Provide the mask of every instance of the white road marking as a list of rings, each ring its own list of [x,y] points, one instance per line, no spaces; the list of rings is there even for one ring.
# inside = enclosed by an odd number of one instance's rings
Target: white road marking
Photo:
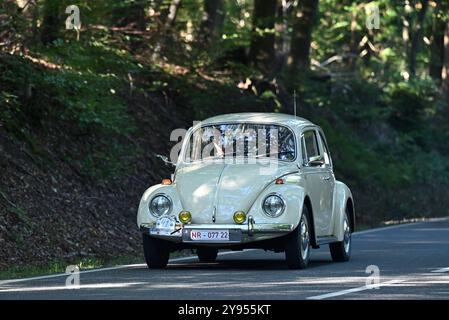
[[[433,273],[442,273],[449,272],[449,267],[445,267],[447,268],[443,268],[431,271]]]
[[[397,225],[384,227],[372,229],[361,231],[355,232],[351,234],[355,235],[360,235],[378,232],[392,230],[409,226],[414,225],[418,225],[423,223],[425,222],[413,222],[415,223],[410,223]]]
[[[433,218],[427,219],[424,221],[420,221],[401,224],[384,227],[376,228],[362,231],[354,232],[353,235],[360,235],[372,233],[377,232],[392,230],[399,228],[401,228],[414,225],[415,226],[423,224],[430,222],[436,222],[449,220],[449,217],[444,217],[440,218]]]
[[[122,288],[136,286],[146,284],[145,282],[132,282],[128,283],[107,283],[93,284],[81,285],[76,287],[62,286],[52,286],[30,287],[23,287],[16,288],[0,289],[0,293],[11,292],[31,292],[54,291],[68,290],[91,289],[107,289]]]
[[[29,278],[15,279],[0,281],[0,285],[4,285],[7,284],[24,282],[38,280],[49,279],[67,276],[69,276],[69,274],[64,273],[61,273],[57,274],[51,275],[32,277]],[[135,267],[140,267],[145,265],[143,264],[134,264],[132,265],[124,265],[120,266],[112,267],[97,269],[80,271],[80,274],[92,273],[96,272],[107,271],[116,270]]]
[[[314,296],[306,298],[306,299],[311,300],[319,300],[350,294],[363,291],[374,289],[374,285],[366,285],[362,286],[330,293]],[[398,279],[385,282],[377,284],[376,286],[381,287],[385,287],[390,286],[395,284],[404,283],[413,279],[403,278],[402,279]],[[449,267],[445,268],[444,268],[433,270],[432,269],[431,273],[442,273],[449,272]],[[445,283],[447,282],[442,282]]]
[[[69,276],[69,274],[63,273],[41,276],[25,278],[17,279],[6,280],[0,281],[0,286],[8,284],[39,280],[49,279]],[[146,267],[146,264],[132,264],[128,265],[122,265],[113,267],[101,268],[89,270],[80,271],[79,274],[84,274],[100,272],[118,270],[123,269],[143,267]],[[175,258],[169,260],[169,264],[176,262],[192,260],[198,258],[195,256],[191,256],[187,257]],[[238,252],[231,251],[229,252],[222,252],[217,255],[221,256],[238,253]],[[247,251],[252,251],[256,249],[244,250]]]
[[[370,290],[376,290],[374,286],[375,285],[366,285],[358,287],[330,293],[314,296],[306,298],[308,300],[321,300],[325,299],[344,295],[363,291]],[[397,280],[393,280],[377,284],[375,286],[380,288],[381,287],[391,286],[392,285],[404,282],[407,280],[405,279],[399,279]]]

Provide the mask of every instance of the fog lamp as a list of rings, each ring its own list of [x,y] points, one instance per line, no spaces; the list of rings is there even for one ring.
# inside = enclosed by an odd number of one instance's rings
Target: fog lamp
[[[242,211],[237,211],[236,213],[235,211],[233,218],[235,222],[235,223],[240,224],[244,223],[246,220],[246,214]]]
[[[185,224],[191,222],[191,213],[187,211],[183,211],[179,213],[179,220],[183,223]]]

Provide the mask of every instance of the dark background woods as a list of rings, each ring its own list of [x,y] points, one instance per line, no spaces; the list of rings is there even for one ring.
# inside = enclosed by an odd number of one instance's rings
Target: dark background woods
[[[359,225],[371,226],[407,218],[446,215],[449,203],[448,142],[449,110],[449,3],[445,1],[423,1],[265,0],[130,0],[118,1],[0,0],[0,268],[26,264],[94,257],[108,258],[120,255],[140,255],[140,237],[134,222],[140,196],[148,186],[171,174],[156,155],[167,155],[175,142],[170,142],[170,132],[176,128],[187,128],[196,120],[223,113],[249,111],[293,112],[292,91],[298,91],[298,113],[321,125],[326,132],[336,167],[337,178],[346,182],[354,192]],[[66,7],[73,4],[80,8],[82,25],[79,31],[65,29]],[[373,5],[380,9],[380,29],[368,29],[365,21]]]

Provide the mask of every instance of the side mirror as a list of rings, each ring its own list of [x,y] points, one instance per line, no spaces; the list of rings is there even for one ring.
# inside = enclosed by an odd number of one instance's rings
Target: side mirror
[[[319,156],[310,157],[309,159],[308,166],[321,166],[325,164],[325,162],[323,156],[319,155]]]
[[[176,164],[172,162],[168,159],[168,157],[158,154],[155,156],[160,159],[164,162],[165,165],[169,166],[176,167]]]

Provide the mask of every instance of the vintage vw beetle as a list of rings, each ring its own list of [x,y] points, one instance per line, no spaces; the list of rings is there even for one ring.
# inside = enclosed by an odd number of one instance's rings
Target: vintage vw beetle
[[[351,235],[355,226],[355,215],[353,198],[350,190],[344,183],[335,180],[332,160],[322,129],[308,120],[290,115],[274,113],[243,113],[218,116],[206,120],[189,129],[182,145],[173,179],[165,179],[161,184],[150,187],[144,194],[139,205],[137,223],[143,234],[144,255],[149,268],[165,268],[168,262],[170,252],[188,248],[197,250],[198,257],[201,262],[213,262],[217,257],[218,249],[240,250],[254,248],[284,252],[287,264],[292,269],[307,268],[311,249],[328,243],[333,261],[348,261],[351,251]]]

